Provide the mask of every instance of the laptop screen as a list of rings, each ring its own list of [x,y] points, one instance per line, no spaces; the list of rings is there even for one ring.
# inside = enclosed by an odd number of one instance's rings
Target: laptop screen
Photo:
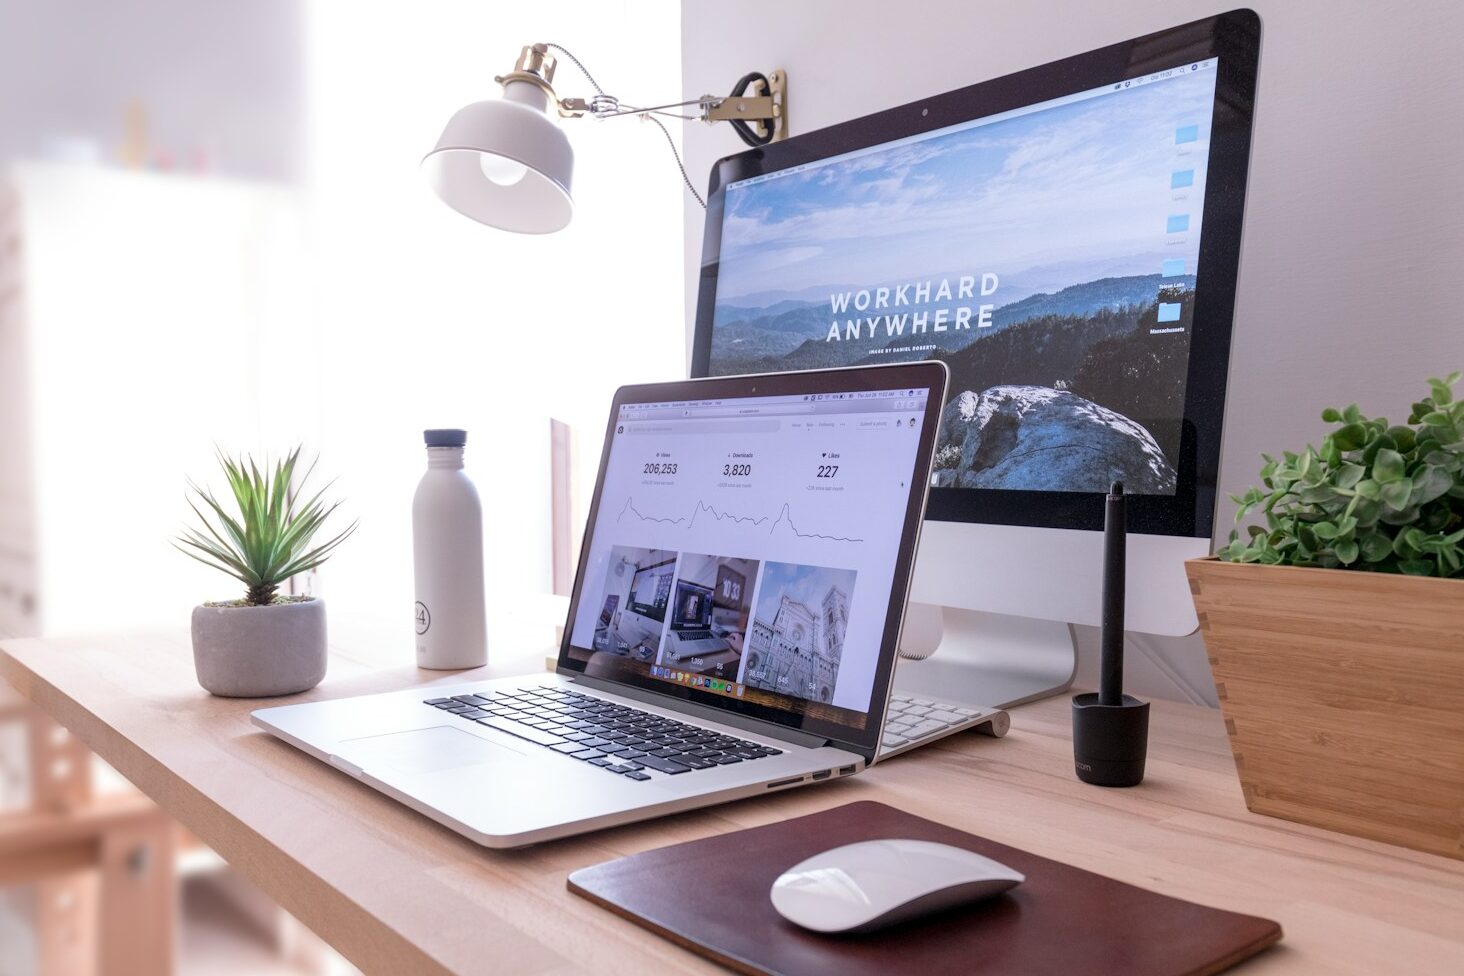
[[[677,612],[670,626],[677,630],[704,629],[710,624],[711,598],[711,589],[683,577],[677,581]]]
[[[805,718],[855,730],[866,729],[873,699],[888,683],[878,681],[901,545],[927,472],[916,470],[927,428],[937,423],[929,387],[849,387],[830,391],[754,394],[751,383],[721,380],[715,394],[689,399],[621,399],[616,406],[582,561],[564,664],[596,675],[690,697],[806,727]],[[888,367],[861,371],[894,378]],[[739,384],[750,391],[741,397],[726,392]]]

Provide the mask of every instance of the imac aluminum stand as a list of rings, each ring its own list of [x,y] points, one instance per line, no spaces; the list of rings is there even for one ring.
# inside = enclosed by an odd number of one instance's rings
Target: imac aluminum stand
[[[965,703],[975,707],[1008,707],[1064,692],[1071,684],[1076,671],[1076,643],[1070,623],[911,602],[907,607],[895,684],[898,691]]]

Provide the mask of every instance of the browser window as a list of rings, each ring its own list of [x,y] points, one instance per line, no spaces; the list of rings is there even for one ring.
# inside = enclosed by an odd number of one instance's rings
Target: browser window
[[[863,728],[870,705],[897,561],[929,390],[889,389],[812,394],[623,404],[615,418],[598,508],[590,535],[571,641],[570,657],[586,663],[601,655],[641,677]]]

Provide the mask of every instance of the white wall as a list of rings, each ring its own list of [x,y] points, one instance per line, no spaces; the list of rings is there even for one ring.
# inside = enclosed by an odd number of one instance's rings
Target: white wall
[[[0,218],[15,236],[13,251],[0,244],[0,569],[0,629],[69,631],[185,622],[192,604],[233,590],[232,582],[182,558],[166,542],[181,524],[184,477],[210,478],[213,444],[249,451],[315,435],[314,392],[278,366],[272,344],[295,342],[314,325],[302,319],[299,198],[289,186],[300,179],[303,108],[302,11],[297,0],[258,0],[245,4],[199,4],[184,0],[0,0]],[[84,517],[103,510],[95,486],[106,470],[111,508],[132,518]],[[138,169],[122,170],[123,147],[130,135],[139,137]],[[143,133],[127,131],[134,109],[145,119]]]
[[[424,427],[468,428],[467,468],[483,496],[491,644],[498,619],[531,592],[550,592],[549,417],[569,422],[579,433],[580,499],[589,498],[611,395],[619,384],[675,377],[681,370],[680,182],[662,133],[634,119],[565,121],[575,153],[575,216],[566,231],[541,237],[511,234],[471,222],[433,197],[418,167],[452,112],[471,101],[499,96],[493,76],[511,70],[522,44],[559,42],[577,55],[607,90],[630,101],[668,99],[679,89],[678,8],[669,2],[567,2],[550,7],[439,0],[410,4],[348,4],[316,0],[308,20],[308,197],[314,236],[321,346],[311,372],[322,393],[322,449],[362,527],[323,571],[324,595],[335,613],[376,622],[382,639],[411,653],[411,496],[425,466]],[[566,61],[554,81],[561,95],[589,95],[592,89]]]
[[[315,437],[315,393],[292,366],[293,349],[311,328],[304,315],[299,196],[283,186],[59,164],[25,164],[6,174],[21,213],[21,312],[8,322],[6,350],[23,349],[27,362],[0,364],[8,376],[23,371],[28,397],[21,425],[5,424],[16,436],[0,443],[0,469],[19,467],[26,479],[0,496],[0,522],[33,545],[19,567],[0,563],[0,588],[19,570],[37,598],[39,614],[28,619],[6,614],[0,600],[0,629],[56,634],[165,625],[184,627],[193,604],[240,595],[241,584],[184,557],[168,544],[185,522],[186,477],[225,492],[213,455],[215,444],[228,451],[275,449]]]
[[[47,156],[54,137],[91,139],[102,151],[92,164],[17,165],[46,177],[24,188],[30,266],[22,269],[23,312],[0,320],[0,353],[21,357],[20,329],[38,332],[30,363],[0,362],[0,380],[22,379],[33,418],[0,417],[0,598],[11,561],[40,561],[42,625],[54,632],[166,624],[184,628],[192,604],[233,595],[235,583],[186,560],[166,544],[188,513],[182,498],[186,476],[220,487],[211,451],[276,453],[302,440],[361,527],[314,581],[331,606],[333,632],[362,633],[401,662],[412,661],[410,498],[424,468],[423,427],[467,426],[469,469],[484,495],[490,601],[503,608],[534,606],[545,642],[553,631],[534,594],[550,592],[549,417],[569,422],[579,433],[579,499],[588,500],[611,393],[618,384],[677,376],[681,370],[681,185],[662,134],[634,119],[565,123],[576,154],[576,218],[566,232],[536,239],[473,224],[431,196],[418,166],[454,109],[499,94],[493,75],[511,70],[521,45],[541,40],[566,44],[613,93],[645,104],[679,91],[679,9],[674,3],[573,0],[544,9],[448,0],[412,4],[274,3],[196,16],[169,0],[110,6],[99,0],[60,0],[45,12],[0,0],[0,80],[36,95],[35,106],[0,97],[0,184],[16,158]],[[213,125],[225,145],[279,150],[268,171],[300,167],[298,185],[119,170],[111,161],[129,92],[152,104],[160,141],[182,143]],[[126,479],[127,499],[146,499],[145,518],[79,517],[96,507],[97,478]],[[247,200],[289,217],[288,235],[259,232]],[[557,82],[565,95],[588,95],[590,86],[566,63]],[[11,486],[17,466],[37,469],[28,492]],[[100,31],[121,47],[92,58]],[[10,541],[39,534],[38,553]],[[270,53],[295,52],[275,72]],[[0,253],[0,280],[15,264]],[[80,445],[69,428],[94,435]],[[117,558],[129,559],[121,586]]]
[[[1458,70],[1457,38],[1464,33],[1464,7],[1453,0],[1394,0],[1341,4],[1319,0],[1256,0],[1264,29],[1257,110],[1221,472],[1222,490],[1236,492],[1252,482],[1260,454],[1319,440],[1321,407],[1358,400],[1365,409],[1402,419],[1427,377],[1464,366],[1453,282],[1464,259],[1457,165],[1464,152],[1464,74]],[[1077,4],[1056,0],[998,3],[987,0],[925,0],[917,4],[858,0],[805,0],[781,5],[771,18],[734,18],[712,5],[685,3],[683,10],[683,88],[689,92],[719,91],[747,70],[788,69],[792,130],[796,134],[1225,10],[1198,0],[1129,0],[1121,4]],[[1131,640],[1130,673],[1138,693],[1214,701],[1202,644],[1197,636],[1179,641]],[[740,148],[726,132],[690,124],[686,129],[687,168],[702,182],[715,159]],[[685,276],[692,283],[698,271],[703,215],[693,202],[685,215]],[[1222,504],[1218,536],[1228,533],[1234,506]],[[688,287],[687,320],[694,316],[695,288]],[[1091,653],[1094,635],[1085,631],[1080,642]]]

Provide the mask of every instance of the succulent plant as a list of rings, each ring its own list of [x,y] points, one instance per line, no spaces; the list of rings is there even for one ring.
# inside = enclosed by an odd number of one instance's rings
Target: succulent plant
[[[1320,448],[1308,447],[1300,453],[1286,452],[1278,459],[1265,454],[1260,485],[1232,498],[1238,505],[1237,525],[1258,514],[1265,524],[1248,524],[1245,537],[1236,530],[1218,555],[1230,561],[1353,569],[1444,577],[1464,577],[1464,402],[1453,399],[1452,388],[1462,375],[1456,371],[1445,379],[1429,379],[1430,395],[1413,405],[1407,425],[1392,425],[1384,418],[1365,418],[1357,405],[1323,410],[1322,420],[1338,426],[1323,438]]]
[[[282,459],[275,462],[272,474],[267,478],[252,458],[218,455],[239,512],[232,516],[208,490],[191,481],[188,486],[203,508],[192,497],[188,501],[204,529],[186,528],[173,544],[190,557],[233,576],[246,585],[245,605],[264,606],[276,601],[278,587],[291,577],[318,566],[356,529],[356,521],[324,544],[311,548],[313,537],[341,502],[327,504],[321,500],[324,488],[302,503],[298,501],[315,466],[313,461],[296,483],[295,475],[301,449],[297,447]],[[264,471],[270,466],[266,457]]]

